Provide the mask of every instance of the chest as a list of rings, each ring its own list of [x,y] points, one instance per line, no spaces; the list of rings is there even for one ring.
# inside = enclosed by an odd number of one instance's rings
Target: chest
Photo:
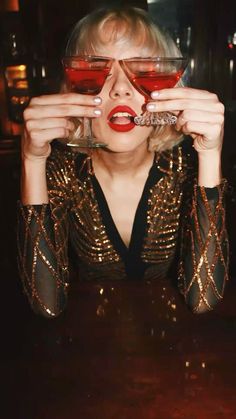
[[[138,260],[144,263],[170,263],[175,252],[181,201],[181,188],[175,187],[175,192],[173,193],[172,183],[166,178],[162,178],[155,185],[147,182],[142,190],[141,186],[139,193],[132,193],[132,188],[125,187],[126,192],[119,191],[109,200],[110,192],[102,190],[97,180],[88,181],[83,185],[78,203],[74,205],[70,215],[70,239],[76,252],[81,260],[94,266],[105,265],[110,273],[110,264],[121,261],[125,263],[130,263],[135,271],[135,276],[140,274]]]
[[[116,227],[125,245],[128,247],[130,242],[133,227],[135,218],[139,204],[141,200],[144,188],[145,180],[139,182],[134,182],[111,186],[103,185],[103,193],[107,203],[111,216]]]

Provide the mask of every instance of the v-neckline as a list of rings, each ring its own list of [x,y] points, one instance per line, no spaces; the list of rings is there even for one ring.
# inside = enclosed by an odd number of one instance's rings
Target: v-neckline
[[[135,212],[130,239],[129,246],[126,246],[114,221],[107,201],[105,195],[95,174],[91,174],[91,179],[102,219],[104,225],[106,229],[109,238],[117,251],[123,259],[126,259],[128,255],[136,254],[140,254],[146,229],[147,221],[146,215],[148,207],[148,199],[151,187],[162,177],[162,173],[158,170],[156,162],[156,155],[154,155],[154,160],[144,185],[142,193]]]
[[[141,257],[143,245],[147,228],[147,216],[149,205],[149,199],[152,193],[152,188],[158,183],[160,179],[171,173],[173,169],[165,155],[155,153],[154,160],[145,183],[136,211],[133,223],[129,247],[126,246],[122,239],[113,219],[106,199],[102,189],[92,169],[91,162],[91,158],[84,154],[79,154],[76,159],[76,169],[79,181],[83,182],[88,178],[92,184],[93,191],[99,210],[102,222],[107,234],[108,238],[123,262],[128,279],[142,279],[144,275],[147,265]]]

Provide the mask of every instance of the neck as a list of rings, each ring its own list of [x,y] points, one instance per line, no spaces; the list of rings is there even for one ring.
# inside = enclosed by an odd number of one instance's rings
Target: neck
[[[120,178],[124,177],[127,178],[135,177],[137,175],[141,175],[145,171],[151,167],[153,159],[154,152],[149,152],[145,145],[145,148],[141,148],[131,152],[114,152],[107,150],[102,150],[102,149],[94,151],[92,157],[94,170],[96,174],[101,172],[106,173],[106,175],[113,179],[117,176]]]

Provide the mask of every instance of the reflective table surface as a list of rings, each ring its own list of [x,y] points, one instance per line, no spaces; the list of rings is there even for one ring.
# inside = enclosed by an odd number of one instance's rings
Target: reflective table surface
[[[68,308],[60,317],[50,320],[39,317],[32,312],[23,297],[15,306],[15,311],[5,312],[5,320],[3,328],[1,380],[4,384],[2,394],[6,407],[4,418],[25,419],[75,419],[79,418],[98,419],[168,419],[175,418],[198,419],[236,418],[235,374],[236,368],[236,310],[235,297],[236,286],[234,281],[228,284],[224,301],[220,303],[214,311],[200,315],[193,315],[185,305],[176,289],[166,281],[147,282],[73,283],[70,292]]]

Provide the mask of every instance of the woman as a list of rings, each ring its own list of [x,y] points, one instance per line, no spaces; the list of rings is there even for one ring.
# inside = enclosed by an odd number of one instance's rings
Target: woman
[[[168,275],[178,256],[179,262],[178,282],[188,305],[197,313],[209,310],[222,298],[227,275],[228,248],[224,220],[224,210],[222,202],[225,184],[222,180],[220,162],[223,136],[224,108],[214,93],[179,86],[152,93],[152,99],[146,107],[151,111],[173,111],[177,117],[177,125],[160,127],[132,125],[132,130],[124,128],[131,123],[129,115],[117,113],[116,110],[129,109],[137,115],[141,114],[145,98],[130,83],[119,63],[120,59],[133,57],[168,56],[179,56],[178,49],[151,22],[144,11],[134,8],[125,8],[121,10],[99,10],[86,17],[76,26],[68,43],[66,54],[73,55],[79,53],[113,57],[114,63],[99,97],[70,93],[61,93],[32,99],[24,114],[25,124],[22,147],[22,195],[19,207],[19,265],[25,291],[34,310],[48,317],[57,316],[66,305],[69,271],[67,243],[71,243],[78,262],[80,280],[101,279],[157,279]],[[93,117],[93,133],[108,145],[107,149],[97,149],[88,155],[74,152],[53,139],[66,139],[74,129],[71,117]],[[193,152],[198,154],[198,175],[196,180],[191,156]],[[192,143],[190,137],[183,141],[184,136],[192,137],[194,150],[187,145]]]

